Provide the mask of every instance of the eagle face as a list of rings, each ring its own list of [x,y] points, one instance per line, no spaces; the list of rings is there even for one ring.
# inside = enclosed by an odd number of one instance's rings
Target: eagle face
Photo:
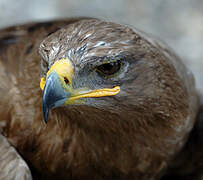
[[[46,38],[41,44],[39,51],[42,57],[42,71],[43,77],[41,80],[41,89],[44,90],[43,101],[43,110],[46,123],[48,120],[49,109],[61,106],[74,104],[75,105],[81,104],[97,108],[108,110],[117,113],[120,107],[119,104],[123,102],[127,96],[130,100],[131,95],[135,93],[135,87],[133,83],[137,76],[136,67],[135,67],[143,57],[143,54],[139,46],[142,42],[141,38],[128,27],[113,23],[109,23],[97,20],[88,20],[78,23],[77,23],[60,30]],[[130,102],[126,104],[134,104],[134,102]]]
[[[45,122],[48,121],[49,110],[55,108],[50,119],[55,119],[73,123],[78,123],[77,127],[83,128],[78,131],[85,133],[88,137],[93,142],[99,146],[96,137],[100,137],[101,143],[113,152],[117,151],[121,154],[131,154],[132,163],[139,160],[138,166],[143,163],[142,169],[145,165],[141,157],[147,154],[148,159],[146,164],[153,164],[154,160],[160,157],[160,162],[157,167],[164,164],[172,158],[175,152],[178,152],[183,145],[192,123],[194,123],[194,118],[188,114],[190,109],[188,90],[182,78],[186,70],[185,66],[179,62],[179,59],[163,47],[146,38],[142,33],[125,26],[109,22],[105,22],[100,20],[84,20],[77,23],[77,22],[57,31],[49,36],[41,43],[39,51],[42,57],[41,67],[42,69],[42,77],[40,86],[43,91],[43,110]],[[182,74],[176,71],[180,67]],[[108,153],[104,151],[102,156]]]

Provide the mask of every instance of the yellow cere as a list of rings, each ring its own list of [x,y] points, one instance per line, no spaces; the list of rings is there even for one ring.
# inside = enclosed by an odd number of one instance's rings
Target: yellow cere
[[[74,72],[73,67],[71,61],[65,58],[61,59],[57,61],[52,65],[50,69],[47,73],[47,78],[51,72],[55,71],[58,75],[60,77],[66,77],[69,81],[71,86],[72,84],[72,79]],[[64,82],[64,81],[65,80],[61,81]]]
[[[61,82],[65,89],[65,83],[63,78],[65,77],[69,80],[70,84],[69,84],[71,88],[72,86],[72,79],[74,72],[73,67],[70,60],[69,60],[65,58],[61,59],[55,62],[51,67],[47,73],[47,78],[51,72],[55,71],[58,75]],[[45,84],[46,80],[45,80],[44,76],[43,78],[41,78],[40,87],[43,91]]]

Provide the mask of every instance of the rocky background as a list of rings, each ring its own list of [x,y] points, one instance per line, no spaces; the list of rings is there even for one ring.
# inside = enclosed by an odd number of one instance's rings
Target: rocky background
[[[181,56],[187,66],[194,72],[198,88],[203,94],[203,0],[0,0],[0,28],[6,27],[11,25],[34,21],[43,21],[49,19],[57,19],[62,17],[81,16],[87,16],[96,17],[121,23],[134,26],[143,31],[153,34],[168,43],[175,51],[180,56]]]

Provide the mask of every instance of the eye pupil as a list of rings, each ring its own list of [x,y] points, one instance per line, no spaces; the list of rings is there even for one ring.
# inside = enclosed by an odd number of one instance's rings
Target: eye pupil
[[[116,61],[116,62],[107,63],[99,66],[98,65],[97,70],[100,74],[105,75],[110,75],[114,74],[119,71],[121,67],[121,63],[120,61]]]
[[[114,65],[114,63],[108,63],[103,65],[103,69],[105,69],[107,71],[111,71],[113,69]]]

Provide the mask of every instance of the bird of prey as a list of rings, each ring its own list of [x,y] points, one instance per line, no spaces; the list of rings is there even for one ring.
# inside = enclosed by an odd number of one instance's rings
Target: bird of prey
[[[192,73],[188,70],[178,57],[163,43],[138,30],[119,24],[91,18],[74,18],[61,21],[56,21],[44,23],[21,25],[5,29],[0,31],[0,165],[0,179],[59,179],[78,180],[82,179],[101,180],[156,180],[161,178],[173,164],[175,160],[182,150],[196,121],[196,117],[198,109],[198,100]]]

